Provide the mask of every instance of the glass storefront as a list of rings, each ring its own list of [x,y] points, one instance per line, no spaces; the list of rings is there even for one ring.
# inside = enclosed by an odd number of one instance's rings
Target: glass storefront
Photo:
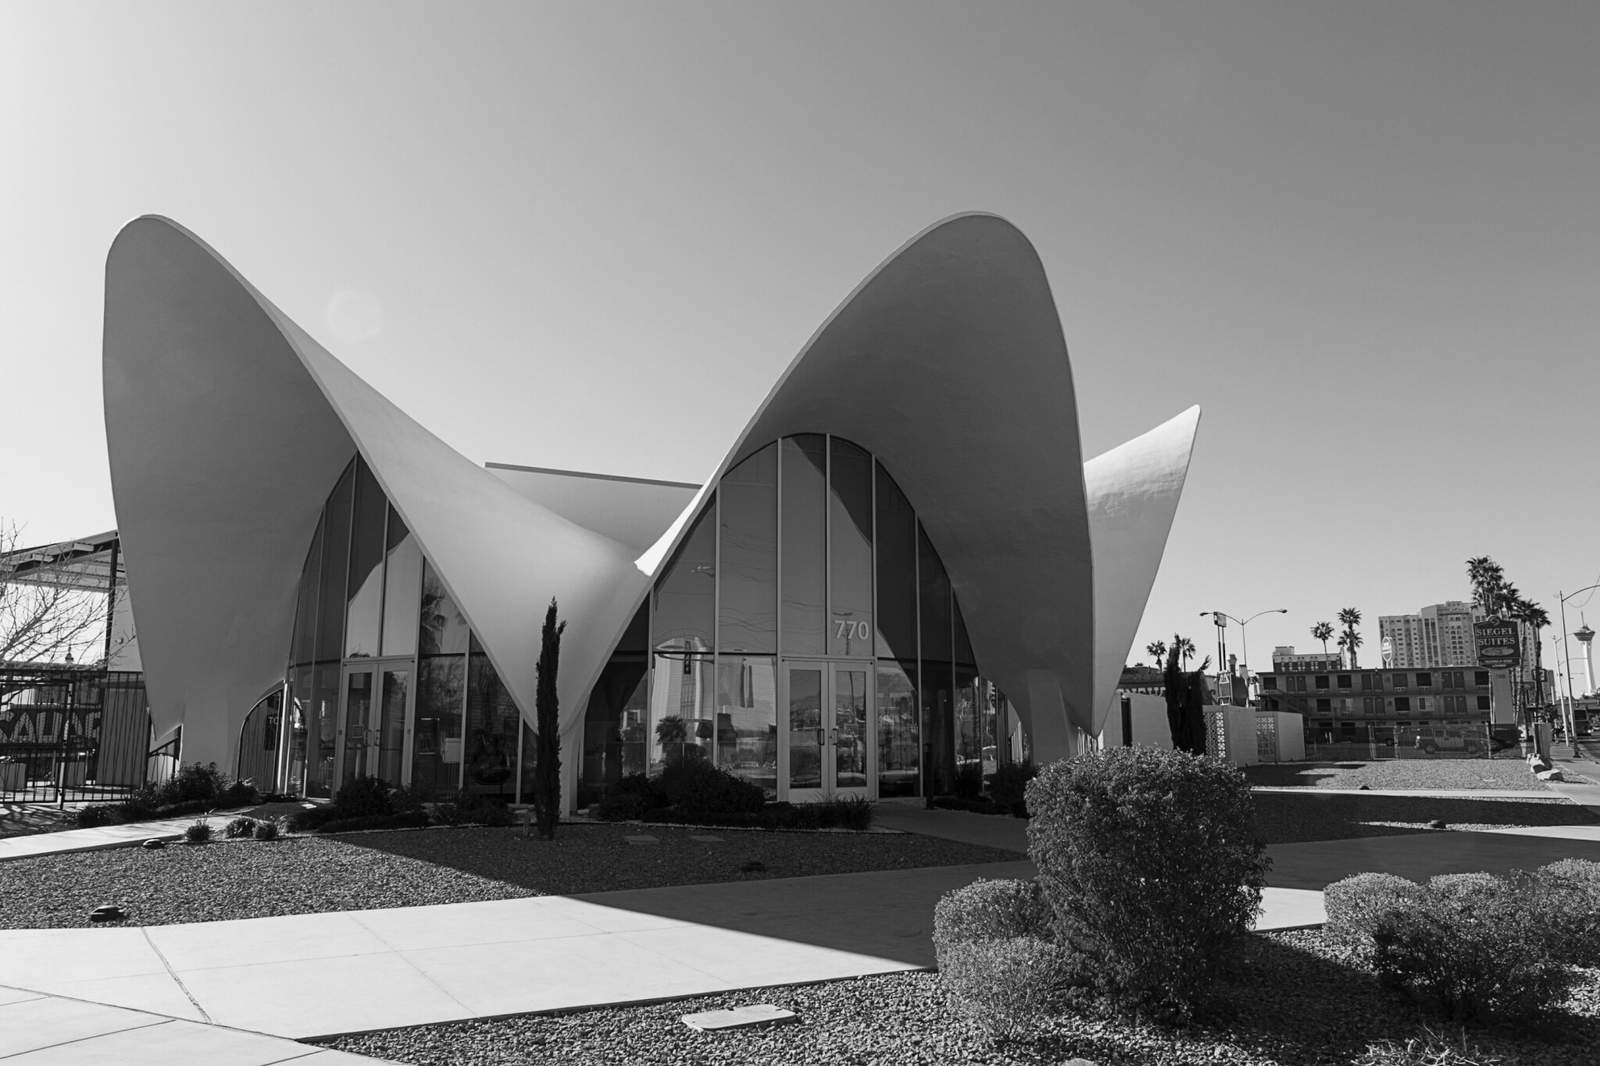
[[[762,787],[769,797],[801,801],[842,796],[909,797],[949,789],[964,766],[992,773],[1003,753],[997,739],[1005,699],[981,678],[948,576],[914,510],[889,474],[870,453],[845,439],[805,433],[768,444],[734,466],[708,496],[591,694],[586,712],[578,804],[589,804],[627,774],[656,774],[677,760],[702,759]]]

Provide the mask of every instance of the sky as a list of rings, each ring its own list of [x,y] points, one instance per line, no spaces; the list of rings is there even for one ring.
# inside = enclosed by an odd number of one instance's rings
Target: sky
[[[114,527],[99,387],[104,255],[121,224],[143,213],[167,214],[195,232],[362,377],[471,460],[703,481],[801,345],[862,277],[919,230],[958,211],[987,210],[1013,221],[1036,246],[1050,278],[1072,361],[1086,458],[1199,403],[1204,411],[1187,487],[1130,659],[1177,631],[1212,650],[1211,609],[1242,617],[1279,607],[1247,628],[1251,666],[1264,668],[1276,643],[1313,648],[1309,627],[1351,605],[1364,612],[1362,663],[1378,662],[1378,617],[1469,595],[1464,559],[1485,553],[1557,617],[1557,593],[1600,581],[1600,489],[1595,452],[1600,370],[1600,5],[1589,2],[917,3],[102,3],[0,0],[0,485],[0,512],[36,544]]]

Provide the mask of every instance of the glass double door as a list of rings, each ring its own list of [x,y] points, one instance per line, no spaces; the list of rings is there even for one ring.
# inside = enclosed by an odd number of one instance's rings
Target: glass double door
[[[413,688],[412,681],[413,668],[410,659],[387,663],[381,661],[345,665],[342,678],[339,744],[340,787],[360,776],[375,776],[395,786],[403,785],[403,774],[410,761]]]
[[[869,680],[874,676],[869,664],[798,660],[783,661],[784,692],[780,701],[784,720],[780,725],[780,798],[796,803],[852,796],[875,798],[872,695]]]

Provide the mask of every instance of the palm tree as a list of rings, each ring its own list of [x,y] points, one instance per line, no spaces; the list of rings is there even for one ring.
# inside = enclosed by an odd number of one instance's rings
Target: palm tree
[[[1178,653],[1186,669],[1188,661],[1196,654],[1195,646],[1189,638],[1174,633],[1173,647]]]
[[[1519,624],[1531,628],[1534,648],[1531,666],[1535,677],[1535,705],[1540,707],[1544,706],[1542,659],[1542,639],[1539,632],[1550,624],[1550,619],[1546,610],[1539,604],[1530,600],[1519,598],[1510,611],[1511,615]],[[1525,643],[1526,637],[1519,640],[1519,644]],[[1520,682],[1517,687],[1520,691],[1524,686]]]
[[[1324,654],[1326,656],[1328,642],[1334,635],[1335,630],[1332,624],[1326,621],[1320,621],[1311,627],[1311,635],[1322,643]]]
[[[1363,642],[1357,629],[1362,619],[1362,615],[1359,609],[1352,607],[1347,607],[1340,610],[1338,617],[1340,624],[1344,627],[1343,632],[1345,638],[1342,643],[1349,653],[1349,665],[1351,669],[1357,669],[1357,650]]]
[[[1466,562],[1468,576],[1473,590],[1473,602],[1481,608],[1486,616],[1496,614],[1496,603],[1498,591],[1504,584],[1504,569],[1489,556],[1470,557]]]
[[[1146,647],[1145,651],[1155,659],[1156,669],[1160,670],[1163,668],[1167,651],[1167,646],[1165,642],[1160,640],[1150,642]]]

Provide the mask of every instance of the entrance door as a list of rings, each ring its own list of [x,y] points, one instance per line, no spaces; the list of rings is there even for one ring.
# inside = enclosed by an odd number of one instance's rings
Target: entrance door
[[[785,665],[784,725],[780,733],[784,749],[780,753],[780,797],[795,803],[849,796],[875,798],[874,761],[872,757],[872,694],[868,680],[874,675],[868,664],[786,660]]]
[[[403,773],[409,762],[412,687],[410,665],[408,661],[401,666],[377,663],[346,666],[343,675],[341,729],[340,786],[362,776],[375,776],[394,786],[404,784]]]

